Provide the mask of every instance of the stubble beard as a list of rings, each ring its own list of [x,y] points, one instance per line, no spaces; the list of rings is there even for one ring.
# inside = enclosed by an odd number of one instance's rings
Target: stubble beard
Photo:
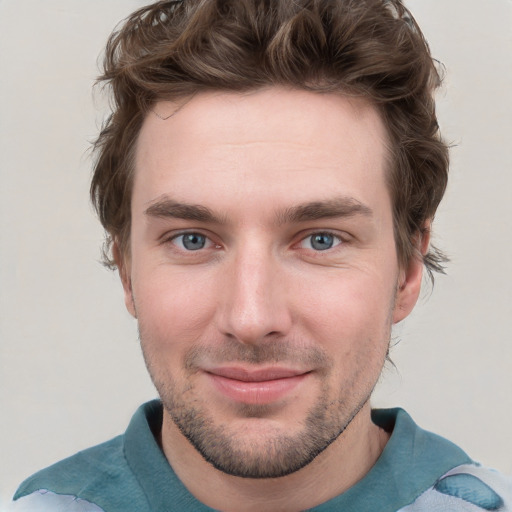
[[[140,334],[146,365],[168,415],[183,435],[206,461],[222,472],[237,477],[258,479],[283,477],[300,470],[309,464],[342,434],[370,397],[375,383],[357,399],[353,395],[355,382],[344,382],[345,392],[340,391],[334,400],[326,384],[319,394],[319,399],[310,410],[298,431],[291,433],[266,424],[263,442],[260,435],[256,440],[249,432],[237,431],[228,423],[216,422],[207,409],[207,403],[199,401],[192,387],[180,387],[169,373],[159,376]],[[211,351],[222,360],[233,360],[250,363],[275,362],[289,359],[290,350],[286,344],[277,343],[252,347],[244,345],[226,347],[220,354],[209,347],[192,349],[185,359],[185,367],[190,377],[196,372],[196,360]],[[241,404],[238,410],[239,417],[256,420],[268,417],[273,406]],[[317,349],[309,349],[306,358],[327,364],[327,356]]]
[[[267,429],[265,443],[251,441],[250,436],[244,436],[243,432],[236,433],[226,424],[215,424],[207,414],[183,403],[177,402],[172,396],[160,393],[163,405],[177,427],[206,461],[222,472],[236,477],[259,479],[283,477],[296,472],[308,465],[333,442],[339,437],[366,402],[367,398],[361,403],[347,420],[340,419],[337,414],[329,412],[330,407],[326,400],[319,401],[309,413],[301,430],[292,436],[280,430]],[[252,412],[247,418],[264,416],[264,412],[251,406]]]

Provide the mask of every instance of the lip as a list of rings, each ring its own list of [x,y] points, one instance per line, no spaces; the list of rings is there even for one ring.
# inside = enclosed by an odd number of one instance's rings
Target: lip
[[[250,369],[231,367],[222,367],[205,370],[206,374],[218,391],[230,400],[246,404],[261,405],[273,403],[283,398],[297,388],[308,376],[311,372],[277,367],[258,369]]]

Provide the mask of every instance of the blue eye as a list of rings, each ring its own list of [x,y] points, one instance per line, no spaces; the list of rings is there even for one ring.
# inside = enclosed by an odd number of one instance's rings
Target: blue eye
[[[332,248],[341,243],[340,238],[332,234],[328,233],[314,233],[303,240],[301,244],[302,248],[312,249],[316,251],[324,251]]]
[[[319,234],[315,234],[310,237],[311,241],[311,245],[313,249],[321,251],[321,250],[325,250],[329,249],[333,246],[334,242],[334,238],[331,234],[321,233]]]
[[[202,235],[198,233],[186,233],[179,236],[174,239],[181,242],[182,247],[188,251],[196,251],[204,248],[206,244],[207,240],[206,236]]]

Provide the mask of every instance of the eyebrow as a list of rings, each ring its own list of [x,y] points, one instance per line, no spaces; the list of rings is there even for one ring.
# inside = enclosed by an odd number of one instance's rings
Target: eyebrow
[[[168,198],[164,198],[156,201],[147,208],[144,213],[149,216],[159,218],[177,218],[187,220],[191,220],[200,222],[222,224],[224,220],[216,216],[213,211],[206,207],[205,206],[181,203]]]
[[[339,197],[330,200],[309,202],[290,207],[276,213],[277,224],[296,223],[331,218],[351,217],[361,215],[369,218],[374,214],[370,208],[352,197]],[[144,212],[147,216],[159,218],[176,218],[214,224],[227,224],[227,216],[219,217],[210,209],[204,206],[177,202],[167,197],[154,201]]]
[[[316,201],[298,205],[288,208],[277,215],[279,224],[309,221],[332,218],[337,218],[358,216],[373,217],[373,212],[370,208],[354,198],[350,197],[340,197],[324,201]]]

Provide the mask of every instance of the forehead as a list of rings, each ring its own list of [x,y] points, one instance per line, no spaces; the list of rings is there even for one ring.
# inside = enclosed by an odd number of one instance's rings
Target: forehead
[[[219,92],[202,93],[180,103],[158,102],[146,117],[137,144],[135,167],[134,206],[143,207],[163,194],[168,194],[180,201],[229,205],[234,202],[233,191],[247,207],[252,199],[289,203],[328,199],[333,194],[351,196],[362,202],[375,200],[378,195],[387,194],[384,175],[387,158],[386,130],[376,109],[364,100],[330,93],[326,94],[278,88],[271,88],[242,94]]]

